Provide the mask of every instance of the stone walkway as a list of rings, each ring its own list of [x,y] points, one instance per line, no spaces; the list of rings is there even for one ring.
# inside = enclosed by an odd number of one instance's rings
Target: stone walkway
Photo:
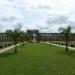
[[[61,47],[66,48],[66,46],[59,45],[57,44],[52,44],[51,42],[52,45]],[[75,48],[73,47],[67,47],[70,49],[75,50]],[[51,44],[49,42],[45,42],[47,44]]]
[[[13,46],[10,46],[6,48],[0,50],[0,53],[2,53],[6,51],[10,50],[15,47],[15,45],[11,45]],[[20,44],[17,44],[18,47]]]

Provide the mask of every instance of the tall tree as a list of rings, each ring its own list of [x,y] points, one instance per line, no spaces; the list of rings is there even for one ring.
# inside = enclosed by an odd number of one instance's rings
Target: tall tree
[[[15,46],[15,54],[17,51],[17,45],[19,42],[18,38],[20,37],[21,29],[21,27],[19,23],[16,28],[13,30],[6,30],[5,34],[6,33],[7,40],[8,39],[11,37],[13,42]],[[10,39],[10,41],[11,41],[11,40]]]
[[[25,35],[25,41],[26,41],[30,42],[31,38],[30,37],[26,32]]]
[[[18,38],[20,37],[20,33],[21,31],[20,27],[16,27],[13,31],[12,35],[14,44],[15,44],[15,54],[17,51],[17,45],[19,42]]]
[[[66,39],[64,39],[66,44],[66,52],[68,52],[68,46],[69,38],[71,31],[71,27],[69,26],[66,28],[60,28],[59,31],[60,32],[64,34],[64,38]]]
[[[25,33],[26,32],[22,31],[20,32],[20,36],[18,40],[19,40],[20,44],[21,46],[21,43],[23,47],[24,46],[25,38]]]

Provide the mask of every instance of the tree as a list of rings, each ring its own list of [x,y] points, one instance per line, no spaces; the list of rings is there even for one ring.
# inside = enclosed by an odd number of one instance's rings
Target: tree
[[[15,45],[15,54],[17,51],[17,45],[19,42],[18,38],[20,37],[20,31],[21,31],[19,27],[16,27],[13,31],[12,35],[13,41]]]
[[[31,38],[30,37],[26,32],[25,35],[25,41],[29,41],[30,43]]]
[[[60,32],[64,34],[64,38],[66,39],[64,39],[66,44],[66,52],[68,52],[68,46],[69,38],[71,31],[71,27],[69,26],[66,28],[60,28],[59,31]]]
[[[24,46],[25,38],[25,33],[26,32],[22,31],[20,32],[20,36],[18,40],[20,41],[20,46],[22,43],[22,46]]]
[[[15,54],[17,51],[17,45],[19,42],[18,38],[20,37],[21,30],[21,26],[19,25],[13,30],[6,30],[6,33],[5,31],[7,39],[9,39],[11,37],[13,42],[15,46]],[[7,41],[8,41],[9,40],[7,40]]]

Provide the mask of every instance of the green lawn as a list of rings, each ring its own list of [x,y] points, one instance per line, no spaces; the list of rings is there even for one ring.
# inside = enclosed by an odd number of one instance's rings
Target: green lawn
[[[68,55],[65,51],[64,48],[53,46],[52,46],[45,44],[41,44],[37,43],[37,44],[34,43],[32,44],[33,43],[25,45],[25,47],[18,47],[18,52],[16,55],[12,49],[12,52],[5,53],[0,55],[0,75],[75,75],[75,52],[73,51],[71,51]]]

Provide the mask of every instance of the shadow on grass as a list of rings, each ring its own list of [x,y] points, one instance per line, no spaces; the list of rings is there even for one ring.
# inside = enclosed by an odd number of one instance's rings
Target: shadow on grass
[[[15,54],[15,49],[14,48],[10,50],[4,52],[0,54],[0,57],[8,57],[14,55],[22,53],[21,52],[21,50],[19,49],[24,48],[20,46],[18,47],[17,48],[17,52]]]
[[[68,55],[75,57],[75,51],[74,50],[70,50],[68,53]]]
[[[0,57],[8,57],[14,55],[19,54],[18,50],[15,54],[15,50],[13,49],[8,51],[7,51],[0,54]]]
[[[70,50],[67,52],[64,50],[60,52],[60,54],[65,55],[66,55],[70,56],[75,57],[75,50]]]

